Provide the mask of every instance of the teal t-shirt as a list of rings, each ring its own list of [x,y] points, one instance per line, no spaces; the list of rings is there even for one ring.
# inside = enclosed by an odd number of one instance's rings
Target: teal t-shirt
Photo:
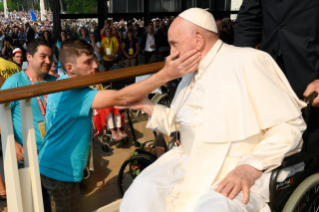
[[[39,153],[40,173],[50,178],[61,181],[70,182],[80,182],[83,178],[83,171],[87,163],[91,138],[92,116],[92,111],[91,106],[96,95],[97,91],[90,88],[82,88],[80,89],[70,90],[58,93],[50,94],[47,100],[47,105],[45,121],[46,135]],[[63,74],[58,80],[70,78]]]
[[[12,120],[15,140],[22,145],[23,145],[22,129],[21,121],[20,106],[20,101],[13,101],[15,102],[11,102],[10,106],[12,115]],[[41,121],[44,121],[44,116],[43,116],[38,102],[37,97],[33,97],[31,100],[33,115],[34,124],[37,147],[38,151],[42,144],[42,138],[39,127],[38,123]],[[15,74],[8,78],[5,82],[1,88],[1,90],[3,90],[32,85],[29,79],[23,70],[20,72]],[[55,81],[57,79],[56,77],[51,75],[47,75],[46,80],[47,82],[51,81]],[[41,101],[43,104],[44,97],[45,96],[40,96]],[[41,81],[43,82],[33,82],[36,84],[44,83],[46,81]]]

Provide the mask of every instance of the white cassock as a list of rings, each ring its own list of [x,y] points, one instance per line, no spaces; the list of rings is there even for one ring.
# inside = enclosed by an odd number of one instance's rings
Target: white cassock
[[[198,212],[213,211],[217,212],[234,211],[270,211],[267,203],[269,199],[269,183],[271,171],[280,165],[286,153],[296,150],[300,150],[302,143],[302,133],[306,127],[301,115],[301,110],[306,104],[297,98],[284,75],[273,59],[266,53],[250,48],[240,48],[224,44],[219,40],[200,63],[198,71],[193,74],[184,77],[178,88],[171,109],[156,104],[153,115],[148,122],[147,127],[168,135],[177,129],[181,132],[181,146],[173,149],[166,153],[153,164],[148,167],[138,176],[125,194],[120,208],[120,212]],[[237,166],[242,164],[248,164],[264,172],[251,188],[249,202],[245,206],[242,202],[243,196],[241,191],[233,201],[214,191],[222,179]]]

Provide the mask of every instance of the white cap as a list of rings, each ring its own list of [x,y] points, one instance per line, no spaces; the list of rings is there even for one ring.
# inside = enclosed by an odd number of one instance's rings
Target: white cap
[[[12,55],[13,57],[14,55],[14,54],[18,53],[22,53],[23,54],[22,50],[19,48],[17,48],[13,50]]]
[[[204,9],[198,8],[191,8],[179,14],[179,17],[183,18],[188,21],[200,27],[212,32],[217,33],[218,33],[217,26],[214,18],[212,14]]]

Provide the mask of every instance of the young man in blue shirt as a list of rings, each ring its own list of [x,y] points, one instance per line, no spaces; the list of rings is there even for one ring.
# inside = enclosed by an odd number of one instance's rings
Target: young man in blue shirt
[[[52,65],[53,50],[49,43],[45,41],[41,40],[35,39],[28,44],[27,53],[28,69],[15,74],[8,78],[0,89],[3,90],[26,86],[34,84],[38,84],[51,81],[55,81],[57,78],[48,74]],[[12,116],[12,120],[14,133],[16,153],[17,157],[18,163],[19,168],[24,168],[24,162],[23,142],[21,121],[20,106],[20,101],[13,101],[10,105]],[[39,150],[42,144],[44,134],[41,135],[40,128],[44,126],[44,121],[46,105],[46,96],[41,96],[37,97],[33,97],[31,101],[35,133],[37,148]],[[44,188],[43,191],[43,195],[45,211],[51,211],[51,205],[49,196]]]
[[[39,158],[41,178],[43,185],[52,196],[55,203],[56,211],[81,211],[81,206],[79,182],[83,179],[83,171],[86,165],[88,159],[91,136],[92,109],[98,109],[110,107],[116,105],[129,105],[142,98],[157,88],[171,80],[182,77],[196,70],[200,59],[200,55],[195,50],[175,60],[172,60],[178,56],[178,52],[168,57],[165,66],[162,70],[145,80],[127,87],[118,91],[112,90],[98,91],[87,88],[76,89],[48,95],[47,111],[45,119],[45,123],[46,135],[39,154]],[[60,49],[60,61],[67,74],[61,76],[59,80],[88,75],[95,73],[95,69],[98,67],[94,59],[94,50],[89,44],[82,40],[69,39],[64,41]]]

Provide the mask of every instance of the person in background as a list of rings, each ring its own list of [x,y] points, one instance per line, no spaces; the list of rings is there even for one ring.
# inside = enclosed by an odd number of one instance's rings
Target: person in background
[[[132,22],[128,22],[127,24],[127,28],[125,32],[123,34],[123,38],[126,39],[127,39],[127,34],[129,30],[133,30],[133,26]],[[134,38],[134,33],[133,36]]]
[[[14,48],[11,42],[11,39],[7,37],[5,38],[4,39],[4,46],[1,53],[2,53],[2,57],[7,60],[11,57],[12,53],[12,52]]]
[[[0,89],[6,79],[15,74],[21,71],[21,69],[18,65],[14,63],[4,59],[0,57]]]
[[[137,23],[135,23],[133,29],[134,38],[137,38],[138,31],[140,27]]]
[[[223,42],[228,44],[229,42],[229,36],[226,30],[226,33],[223,29],[224,26],[222,20],[217,20],[216,23],[219,36],[220,40],[224,41]],[[227,27],[226,28],[227,30]]]
[[[58,76],[55,72],[56,68],[56,65],[53,61],[51,68],[49,72],[49,74],[58,78],[59,78],[59,74]]]
[[[106,72],[113,64],[113,55],[118,53],[119,51],[119,44],[118,40],[114,35],[112,38],[112,30],[111,28],[107,28],[106,31],[106,36],[101,42],[101,49],[100,51],[103,55],[103,61]]]
[[[121,29],[118,31],[114,31],[116,32],[112,35],[117,38],[120,46],[122,45],[124,38],[123,39],[124,34],[123,36],[124,31],[125,30]],[[120,50],[121,52],[121,47]]]
[[[166,22],[162,22],[160,26],[160,28],[157,32],[158,42],[159,40],[159,51],[163,53],[165,57],[169,55],[170,50],[170,46],[168,42],[168,38],[167,31],[168,33],[165,23]]]
[[[27,44],[35,39],[35,33],[32,27],[31,27],[29,22],[27,21],[25,24],[26,31],[27,35],[27,39],[26,44],[29,45]]]
[[[45,41],[46,41],[52,45],[53,45],[53,40],[51,36],[51,33],[48,31],[44,31],[43,37]]]
[[[158,19],[155,20],[154,29],[154,34],[157,34],[158,30],[160,30],[161,26],[160,28],[160,20]]]
[[[19,48],[17,48],[13,50],[12,57],[13,62],[16,63],[21,69],[23,62],[23,53],[21,49]]]
[[[91,32],[90,35],[90,42],[89,42],[92,46],[94,50],[94,52],[96,56],[97,63],[99,67],[98,70],[102,72],[104,71],[104,67],[101,63],[101,53],[100,55],[101,49],[101,43],[97,41],[97,40],[96,36],[94,32]]]
[[[111,28],[112,21],[110,20],[105,20],[105,22],[104,26],[100,31],[101,40],[102,40],[106,37],[105,32],[107,28]],[[112,29],[112,33],[113,35],[113,31]]]
[[[83,27],[81,29],[81,35],[80,39],[85,40],[87,42],[89,42],[90,39],[89,38],[88,32],[87,28]]]
[[[61,46],[63,41],[67,39],[66,35],[67,37],[67,35],[66,31],[61,31],[61,36],[59,40],[57,42],[56,46],[58,49],[59,50]],[[64,73],[64,70],[61,63],[60,62],[59,60],[58,62],[58,75],[60,75]]]
[[[154,33],[154,30],[153,23],[150,23],[148,27],[148,33],[144,35],[143,40],[142,38],[141,48],[144,54],[145,58],[145,64],[148,64],[151,58],[155,52],[157,49],[158,51],[158,46],[159,42],[157,37]]]
[[[127,35],[127,39],[124,40],[121,47],[122,47],[122,52],[125,58],[125,66],[127,67],[131,67],[136,66],[137,58],[136,58],[139,52],[139,45],[137,41],[133,36],[133,32],[132,30],[128,30]]]
[[[25,33],[23,28],[21,28],[19,34],[18,33],[19,42],[19,46],[22,47],[25,43],[26,42],[27,34]]]

